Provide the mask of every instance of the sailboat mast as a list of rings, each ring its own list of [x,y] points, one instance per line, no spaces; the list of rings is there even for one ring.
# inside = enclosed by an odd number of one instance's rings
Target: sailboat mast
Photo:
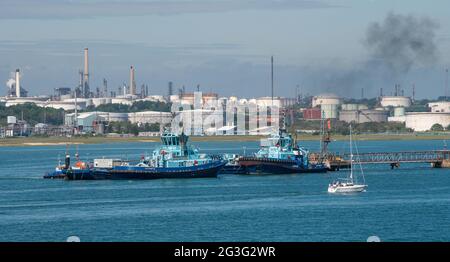
[[[353,181],[353,157],[352,140],[352,129],[351,125],[349,126],[350,132],[350,179],[352,183]]]

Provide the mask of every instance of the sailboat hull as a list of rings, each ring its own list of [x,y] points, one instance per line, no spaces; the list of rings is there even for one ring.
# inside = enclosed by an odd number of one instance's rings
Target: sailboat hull
[[[330,185],[328,188],[328,192],[331,193],[355,193],[364,192],[367,186],[368,185],[342,185],[338,186]]]

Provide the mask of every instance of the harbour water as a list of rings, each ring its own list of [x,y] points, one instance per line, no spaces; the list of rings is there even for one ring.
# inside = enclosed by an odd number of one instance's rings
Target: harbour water
[[[64,241],[70,236],[77,236],[83,241],[365,241],[370,236],[377,236],[383,241],[450,241],[450,169],[431,169],[428,164],[404,164],[398,169],[391,170],[388,165],[365,165],[365,178],[369,186],[367,192],[355,195],[331,195],[327,193],[327,185],[334,178],[347,176],[344,171],[321,174],[261,176],[221,175],[217,178],[176,180],[118,181],[70,181],[41,179],[44,173],[53,169],[57,161],[58,153],[63,160],[65,146],[0,147],[0,241]],[[157,145],[152,143],[117,143],[97,145],[79,145],[79,152],[83,160],[102,157],[112,157],[137,159]],[[444,141],[358,141],[360,152],[423,150],[443,149]],[[212,153],[255,152],[258,146],[258,142],[195,142],[202,152]],[[348,149],[347,142],[332,142],[330,150],[343,152]],[[313,150],[318,150],[318,142],[310,141],[301,144]],[[72,146],[72,155],[76,152]]]

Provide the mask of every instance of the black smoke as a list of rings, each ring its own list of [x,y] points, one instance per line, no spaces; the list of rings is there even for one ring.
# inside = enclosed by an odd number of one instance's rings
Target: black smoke
[[[437,59],[436,31],[439,27],[437,23],[429,18],[419,18],[412,15],[403,15],[390,13],[381,24],[377,22],[370,24],[367,30],[366,35],[365,43],[371,54],[371,59],[382,64],[395,75],[407,74],[413,66],[425,66],[435,64]]]
[[[387,91],[394,88],[394,84],[401,83],[409,71],[416,67],[427,66],[431,66],[437,63],[438,57],[438,50],[436,42],[436,32],[439,27],[438,23],[431,19],[426,17],[419,17],[412,15],[405,15],[389,13],[383,21],[370,23],[367,28],[366,33],[362,41],[368,52],[368,56],[366,60],[350,69],[342,69],[336,68],[330,71],[324,70],[321,72],[311,72],[310,77],[312,78],[319,79],[322,91],[332,92],[341,95],[359,97],[363,88],[366,95],[372,96],[378,94],[380,87]]]

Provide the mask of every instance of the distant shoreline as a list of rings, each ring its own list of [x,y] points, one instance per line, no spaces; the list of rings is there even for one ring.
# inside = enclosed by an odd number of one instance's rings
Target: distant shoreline
[[[121,143],[130,142],[136,142],[147,143],[160,142],[159,137],[78,137],[27,137],[23,138],[8,138],[0,139],[0,147],[13,146],[57,146],[69,144],[73,145],[76,144],[80,145],[85,144]],[[382,141],[405,140],[450,140],[450,134],[448,133],[443,134],[427,133],[419,133],[417,134],[363,134],[354,136],[355,140],[365,141],[374,140]],[[265,136],[194,136],[190,138],[193,142],[236,141],[240,142],[251,141],[258,141]],[[299,141],[316,141],[320,140],[320,135],[302,134],[297,136]],[[348,140],[348,136],[338,135],[333,135],[330,139],[337,141]]]

